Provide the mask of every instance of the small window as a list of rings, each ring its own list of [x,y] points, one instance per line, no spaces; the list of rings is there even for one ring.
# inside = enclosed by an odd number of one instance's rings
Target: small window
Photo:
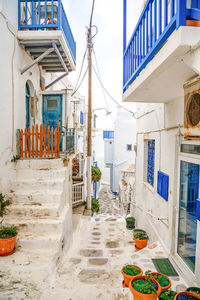
[[[132,151],[132,144],[127,144],[127,151]]]
[[[144,157],[144,181],[149,183],[152,186],[154,186],[154,178],[155,160],[155,140],[148,140],[145,142]]]
[[[47,107],[50,108],[57,108],[57,100],[48,100],[47,103]]]

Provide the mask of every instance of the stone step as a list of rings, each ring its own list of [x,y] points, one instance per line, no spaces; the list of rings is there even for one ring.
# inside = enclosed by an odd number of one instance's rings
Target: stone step
[[[56,169],[44,169],[40,170],[24,169],[17,169],[15,172],[15,178],[18,180],[22,180],[24,179],[29,180],[33,179],[38,180],[42,179],[45,180],[54,180],[55,178],[58,179],[64,179],[65,177],[66,168],[62,167],[64,168]]]
[[[58,217],[39,217],[25,217],[6,215],[4,219],[4,226],[15,226],[19,228],[19,231],[24,232],[22,233],[29,232],[45,232],[47,233],[64,232],[65,223],[64,225],[65,217],[66,213],[67,214],[70,209],[69,205],[65,206],[60,216]]]
[[[14,180],[11,185],[11,189],[14,191],[22,190],[29,191],[34,192],[32,191],[49,190],[62,190],[64,186],[64,178],[60,179],[55,178],[50,180],[39,179],[41,180],[28,179]]]
[[[7,198],[11,200],[13,203],[14,204],[23,203],[35,205],[33,204],[37,203],[41,204],[48,203],[59,203],[63,201],[64,195],[64,191],[56,190],[52,190],[54,189],[50,190],[33,191],[20,190],[11,192],[7,194]]]
[[[18,170],[24,169],[39,170],[57,169],[64,167],[63,166],[63,160],[61,159],[25,159],[21,160],[18,160],[15,164],[15,169]]]
[[[58,217],[60,214],[61,213],[60,204],[48,203],[43,204],[39,203],[32,204],[22,203],[24,204],[19,203],[21,204],[13,204],[8,206],[7,210],[10,215],[15,216],[28,217],[26,216],[33,217]]]
[[[59,249],[62,245],[62,233],[60,232],[54,232],[49,234],[48,232],[19,232],[16,246],[19,246],[23,248],[21,249],[31,250],[31,252],[44,250],[46,251],[49,249],[51,253],[59,250]]]

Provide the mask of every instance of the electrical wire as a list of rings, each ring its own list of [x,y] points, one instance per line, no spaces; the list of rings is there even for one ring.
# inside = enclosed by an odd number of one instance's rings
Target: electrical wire
[[[94,56],[96,65],[98,74],[99,76],[100,79],[101,77],[98,65],[95,52],[94,48],[92,49]],[[108,111],[109,111],[109,108],[108,103],[106,99],[105,91],[102,87],[102,91],[105,103]]]
[[[88,71],[88,67],[87,67],[83,76],[80,83],[79,84],[76,89],[72,92],[71,96],[72,96],[78,91],[82,84]]]
[[[93,64],[92,66],[96,76],[100,83],[102,87],[106,93],[110,98],[110,99],[123,109],[132,114],[135,119],[137,119],[136,114],[135,116],[135,112],[129,110],[123,106],[116,100],[113,98],[104,86],[101,80],[98,75],[96,70],[95,69]]]
[[[79,75],[78,75],[74,89],[72,93],[72,96],[76,93],[78,89],[77,88],[79,84],[79,82],[82,72],[84,64],[85,59],[87,52],[87,46],[86,49],[82,59],[81,67],[79,73]]]
[[[90,18],[90,22],[89,27],[93,26],[92,25],[92,21],[94,9],[95,0],[93,0],[92,9]]]

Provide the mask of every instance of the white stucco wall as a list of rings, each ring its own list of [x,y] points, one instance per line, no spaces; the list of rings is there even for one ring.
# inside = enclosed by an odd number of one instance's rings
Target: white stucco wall
[[[114,152],[113,175],[113,191],[115,192],[119,192],[119,188],[120,170],[124,168],[126,166],[130,164],[134,164],[135,162],[135,157],[134,146],[136,142],[136,121],[130,113],[125,111],[121,109],[119,109],[116,118],[114,128],[115,133],[114,138]],[[127,146],[128,144],[132,145],[132,151],[127,151]]]
[[[188,280],[200,280],[198,276],[195,277],[185,264],[177,259],[176,249],[177,245],[179,194],[179,178],[178,174],[179,142],[184,139],[179,135],[184,132],[183,126],[184,120],[184,98],[180,97],[165,104],[137,104],[138,115],[140,116],[137,122],[137,145],[136,168],[136,198],[132,213],[136,218],[138,226],[145,229],[149,233],[151,241],[159,239],[165,248],[184,273]],[[154,188],[149,184],[144,182],[144,174],[145,170],[144,163],[144,142],[149,139],[155,139],[155,159]],[[157,192],[157,173],[159,170],[169,175],[169,198],[166,202]],[[200,248],[197,243],[197,257],[199,257]]]
[[[1,1],[0,10],[0,34],[1,38],[0,47],[0,64],[1,68],[0,95],[0,124],[1,132],[0,155],[0,192],[4,193],[9,190],[9,184],[12,174],[12,165],[11,160],[14,154],[16,156],[16,130],[21,129],[25,127],[25,89],[26,81],[30,79],[38,96],[40,74],[38,66],[34,66],[31,70],[26,72],[22,76],[19,71],[25,66],[33,60],[31,59],[18,43],[17,36],[18,1]]]

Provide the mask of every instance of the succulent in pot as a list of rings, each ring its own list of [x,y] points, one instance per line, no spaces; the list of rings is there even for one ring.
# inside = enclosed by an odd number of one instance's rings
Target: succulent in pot
[[[138,228],[134,228],[133,231],[133,235],[137,234],[138,233],[146,233],[146,231],[142,229]]]
[[[130,290],[132,293],[134,297],[134,300],[142,300],[147,299],[152,300],[156,300],[158,296],[159,296],[161,292],[161,288],[159,284],[155,279],[142,275],[138,276],[137,276],[130,281],[129,286]]]
[[[0,230],[0,256],[3,256],[8,255],[13,253],[15,246],[17,234],[17,228],[13,226],[11,227],[1,227]]]
[[[126,228],[129,229],[134,229],[135,227],[135,218],[133,217],[127,217],[126,220]]]
[[[170,288],[171,286],[171,281],[169,277],[164,274],[156,272],[151,272],[153,271],[149,270],[145,272],[145,275],[149,277],[153,278],[157,281],[158,281],[160,285],[162,290],[166,290]]]
[[[200,288],[196,287],[189,287],[189,289],[188,287],[186,291],[190,292],[197,295],[198,297],[196,298],[200,299]]]
[[[159,298],[159,299],[164,300],[174,300],[175,297],[177,293],[174,291],[170,289],[166,289],[168,290],[163,290],[160,295]]]
[[[183,292],[181,292],[176,295],[174,299],[177,300],[191,300],[200,299],[198,295],[194,293],[187,291]]]
[[[126,265],[122,268],[121,272],[124,277],[123,286],[125,287],[129,287],[129,283],[131,279],[132,280],[135,276],[142,275],[143,273],[142,269],[139,267],[135,265]]]
[[[135,247],[138,249],[142,249],[146,247],[149,239],[148,235],[145,233],[139,232],[141,233],[136,233],[134,236],[135,243]]]

